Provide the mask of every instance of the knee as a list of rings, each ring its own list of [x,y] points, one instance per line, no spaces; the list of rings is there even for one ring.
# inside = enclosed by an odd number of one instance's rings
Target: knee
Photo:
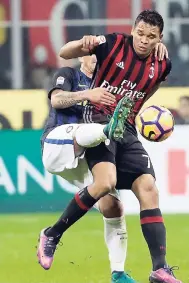
[[[158,197],[158,191],[155,184],[155,181],[151,182],[152,181],[148,181],[144,184],[141,184],[140,188],[139,189],[141,190],[141,194],[150,195],[155,198]]]
[[[90,190],[94,198],[99,199],[109,193],[115,188],[117,180],[116,175],[116,169],[114,164],[106,162],[102,162],[98,164],[97,164],[93,167],[92,171],[94,182],[90,187],[89,185],[89,192]]]
[[[147,209],[153,209],[159,207],[159,194],[157,189],[154,183],[154,186],[150,185],[147,187],[141,187],[141,192],[139,200],[140,205],[142,210]]]
[[[115,189],[116,183],[116,177],[115,177],[111,175],[112,176],[109,176],[105,177],[100,180],[95,180],[95,186],[99,193],[100,193],[101,197],[104,196],[109,193],[114,189]]]
[[[114,196],[108,194],[100,199],[98,205],[99,203],[99,209],[101,213],[102,213],[105,218],[109,218],[122,217],[120,216],[124,215],[124,211],[123,206],[120,200],[116,199]]]
[[[159,193],[155,184],[155,181],[153,177],[151,176],[142,176],[138,178],[138,179],[133,185],[133,191],[138,199],[141,207],[143,209],[150,209],[157,208],[159,205]]]
[[[157,189],[155,183],[153,184],[148,184],[147,186],[143,187],[141,187],[141,195],[143,200],[147,199],[153,201],[151,202],[156,202],[158,200],[159,194]]]

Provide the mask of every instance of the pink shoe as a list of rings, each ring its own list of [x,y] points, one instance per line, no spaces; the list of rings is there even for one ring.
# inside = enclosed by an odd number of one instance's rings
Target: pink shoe
[[[167,267],[165,268],[161,268],[155,271],[152,271],[150,275],[149,280],[152,283],[182,283],[181,281],[176,279],[173,273],[174,267],[170,268],[171,267]]]
[[[48,229],[46,228],[40,232],[39,239],[39,243],[37,253],[38,261],[41,266],[45,269],[47,270],[50,269],[51,266],[53,261],[53,257],[56,249],[56,247],[59,241],[60,240],[53,237],[49,237],[44,234],[44,232]]]

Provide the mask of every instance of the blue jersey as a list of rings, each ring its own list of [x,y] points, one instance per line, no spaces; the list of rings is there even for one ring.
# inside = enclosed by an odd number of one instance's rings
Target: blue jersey
[[[68,67],[63,67],[58,70],[55,74],[53,78],[52,86],[48,94],[48,98],[51,99],[51,95],[54,90],[59,89],[65,91],[72,92],[81,91],[89,88],[91,83],[91,78],[87,77],[84,73],[79,70]],[[82,122],[83,114],[83,110],[84,102],[80,103],[64,109],[56,109],[51,106],[44,130],[41,140],[43,146],[44,140],[50,131],[57,126],[65,124],[78,123]]]

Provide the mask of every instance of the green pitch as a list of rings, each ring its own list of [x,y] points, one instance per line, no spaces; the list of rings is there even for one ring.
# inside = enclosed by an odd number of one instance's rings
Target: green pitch
[[[97,213],[91,213],[81,220],[66,233],[63,239],[63,246],[59,247],[55,255],[55,260],[50,271],[43,270],[37,262],[36,249],[38,234],[41,228],[45,227],[57,220],[58,214],[0,215],[0,233],[1,237],[0,244],[0,283],[110,283],[110,277],[109,264],[107,251],[103,239],[103,224],[102,217]],[[177,277],[184,283],[189,283],[189,215],[174,215],[164,217],[167,226],[168,246],[168,260],[171,265],[177,265],[181,268],[176,273]],[[148,282],[148,276],[151,269],[151,265],[147,247],[140,230],[139,221],[137,216],[127,216],[127,223],[129,234],[129,243],[126,270],[131,272],[132,276],[143,283]]]

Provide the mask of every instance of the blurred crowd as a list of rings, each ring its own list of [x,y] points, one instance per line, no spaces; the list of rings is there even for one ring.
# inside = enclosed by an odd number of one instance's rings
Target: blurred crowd
[[[178,103],[178,108],[176,109],[170,109],[173,115],[175,120],[175,124],[178,125],[184,125],[189,124],[189,95],[184,95],[180,97]]]

